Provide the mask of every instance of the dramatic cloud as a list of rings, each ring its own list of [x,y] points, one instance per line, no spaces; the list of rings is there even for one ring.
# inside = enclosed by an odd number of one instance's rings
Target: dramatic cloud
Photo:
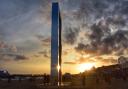
[[[108,28],[107,30],[108,32],[104,32],[102,31],[107,29],[104,29],[100,29],[99,27],[95,26],[93,26],[92,31],[92,32],[89,37],[90,37],[90,42],[91,40],[90,44],[85,44],[79,43],[77,47],[75,49],[78,51],[84,51],[88,53],[94,53],[92,52],[103,54],[110,54],[114,51],[116,51],[117,54],[122,53],[123,55],[124,51],[128,48],[128,31],[120,30],[117,31],[113,34],[108,31],[110,31]]]
[[[73,44],[77,41],[77,37],[79,33],[79,29],[77,28],[67,27],[65,32],[64,35],[64,39],[65,37],[64,42],[65,42],[69,44]]]
[[[62,21],[62,33],[63,53],[63,57],[64,64],[73,64],[91,62],[96,63],[101,62],[101,64],[107,64],[116,63],[117,58],[122,55],[127,57],[128,51],[128,1],[126,0],[60,0],[60,5]],[[30,55],[34,61],[38,56],[41,59],[38,61],[42,61],[41,57],[48,59],[50,59],[50,52],[47,50],[50,50],[51,32],[51,0],[0,0],[0,41],[0,59],[11,60],[24,60],[29,59]],[[35,66],[35,62],[34,64],[33,61],[29,62],[24,61],[22,65],[31,65]],[[82,58],[82,55],[87,55],[87,57]],[[45,63],[43,61],[44,65],[50,65]],[[67,49],[71,49],[71,51],[65,50]],[[107,57],[111,55],[113,57]],[[12,65],[15,64],[13,61]],[[98,56],[100,58],[95,58]]]
[[[68,1],[68,0],[64,2],[70,9],[67,9],[65,6],[64,10],[66,8],[65,14],[63,17],[63,26],[65,26],[63,30],[64,30],[64,43],[68,44],[70,46],[74,47],[74,50],[81,55],[89,55],[92,57],[88,58],[84,58],[80,57],[73,60],[76,60],[75,63],[90,62],[99,62],[102,64],[113,64],[117,63],[118,58],[122,55],[127,56],[128,52],[128,12],[127,14],[128,6],[128,1],[126,0],[85,0],[87,1],[81,0],[75,2],[77,3],[70,3],[73,1]],[[98,56],[102,58],[94,58]],[[72,62],[70,63],[67,62],[67,64],[72,64]],[[74,27],[78,29],[76,31],[74,28]],[[105,55],[107,56],[105,57],[101,57]],[[72,9],[72,6],[76,6],[74,7]],[[108,57],[111,56],[113,57]]]
[[[93,0],[88,1],[81,4],[81,5],[78,12],[80,11],[80,14],[78,14],[78,17],[84,19],[86,15],[88,19],[89,18],[93,15],[93,19],[89,19],[91,20],[90,21],[86,21],[88,20],[85,20],[86,24],[88,24],[89,28],[91,32],[92,33],[88,33],[84,39],[88,39],[89,37],[89,44],[85,43],[87,42],[78,43],[78,44],[79,45],[74,48],[78,51],[84,51],[87,53],[107,54],[111,54],[111,53],[115,52],[116,55],[122,55],[127,53],[128,43],[128,28],[127,30],[128,24],[128,18],[127,13],[122,13],[121,13],[122,11],[126,10],[127,7],[126,6],[127,1],[123,0],[121,1],[117,1],[115,5],[114,2],[116,1],[108,1],[101,0],[99,1],[92,2]],[[98,12],[100,15],[100,17],[97,17]],[[116,7],[120,8],[120,10],[116,9]],[[110,5],[110,2],[113,3],[113,7],[111,3]],[[86,5],[82,5],[85,4],[87,4],[87,7]],[[101,13],[99,12],[100,10],[101,12]],[[91,21],[92,20],[92,22],[90,22]]]

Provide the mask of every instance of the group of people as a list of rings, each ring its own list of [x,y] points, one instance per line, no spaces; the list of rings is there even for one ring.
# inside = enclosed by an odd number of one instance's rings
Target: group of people
[[[94,71],[96,72],[87,76],[86,73],[83,73],[81,79],[82,79],[81,82],[83,86],[86,86],[87,78],[87,77],[91,76],[91,79],[92,77],[94,81],[98,84],[100,84],[101,81],[105,81],[106,83],[111,84],[113,79],[115,78],[116,79],[122,79],[125,83],[127,81],[127,77],[128,73],[127,70],[119,69],[121,70],[112,71],[106,72],[108,71],[101,71],[103,72]]]

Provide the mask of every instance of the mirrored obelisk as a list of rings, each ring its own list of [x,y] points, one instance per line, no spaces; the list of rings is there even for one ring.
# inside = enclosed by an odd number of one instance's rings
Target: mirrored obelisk
[[[60,15],[59,6],[58,2],[53,2],[52,5],[52,24],[51,39],[51,83],[55,85],[59,85],[57,84],[61,85],[61,48],[62,50],[61,41],[61,20]],[[57,68],[58,66],[58,70]]]

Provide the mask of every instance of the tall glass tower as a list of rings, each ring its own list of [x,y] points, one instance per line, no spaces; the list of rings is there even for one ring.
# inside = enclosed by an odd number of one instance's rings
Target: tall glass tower
[[[62,49],[61,40],[61,20],[59,6],[58,2],[53,2],[52,5],[52,27],[51,31],[52,29],[51,34],[51,83],[55,85],[59,85],[57,84],[61,85],[61,79],[62,81],[61,76],[61,53]]]

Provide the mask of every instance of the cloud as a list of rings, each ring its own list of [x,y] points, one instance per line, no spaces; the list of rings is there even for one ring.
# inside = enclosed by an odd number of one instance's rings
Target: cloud
[[[74,27],[73,28],[71,27],[66,27],[66,30],[64,34],[64,42],[68,44],[73,44],[77,41],[77,37],[79,33],[79,29]]]
[[[25,56],[20,54],[17,48],[14,44],[12,45],[11,45],[4,41],[0,41],[0,59],[4,61],[9,60],[15,60],[16,61],[29,59]]]
[[[36,35],[36,37],[40,40],[44,39],[46,37],[42,35]]]
[[[113,64],[117,64],[117,60],[113,59],[104,59],[99,61],[104,64],[109,64],[109,63]]]
[[[51,57],[47,54],[44,54],[44,57],[49,58]]]
[[[93,57],[80,57],[79,59],[75,60],[77,64],[86,63],[92,63],[96,62],[95,58],[94,60]]]
[[[62,55],[67,55],[68,53],[68,51],[67,50],[63,50],[62,53]]]
[[[34,38],[35,34],[38,34],[49,35],[50,28],[49,24],[50,20],[50,2],[52,1],[48,0],[26,0],[18,0],[20,1],[14,0],[8,0],[4,1],[0,1],[0,12],[3,12],[1,13],[0,14],[0,39],[4,41],[5,41],[10,44],[11,43],[16,45],[17,49],[13,46],[11,50],[23,52],[26,53],[30,53],[28,52],[39,50],[41,46],[37,39]],[[45,46],[50,44],[46,43]],[[47,19],[48,17],[49,19]]]
[[[47,37],[42,35],[38,35],[36,36],[39,41],[40,41],[43,46],[49,46],[51,41],[51,37]]]
[[[11,52],[16,53],[18,51],[17,47],[13,44],[14,45],[10,44],[9,44],[4,41],[0,41],[0,53],[7,52]]]
[[[118,63],[121,64],[127,63],[128,61],[128,57],[122,56],[121,55],[118,59]]]
[[[73,62],[64,62],[64,64],[75,65],[77,63]]]
[[[48,52],[45,50],[43,51],[37,52],[40,54],[46,54]]]
[[[36,58],[40,56],[40,55],[35,54],[35,55],[32,56],[35,57],[36,57]]]
[[[124,12],[127,11],[127,5],[128,1],[124,0],[120,1],[120,0],[117,1],[113,0],[104,1],[106,0],[87,0],[85,1],[79,1],[79,3],[73,3],[77,5],[77,9],[71,9],[71,18],[73,15],[73,20],[70,24],[74,24],[73,26],[66,28],[65,33],[64,38],[65,40],[66,38],[65,43],[72,45],[73,44],[77,45],[73,48],[78,52],[84,52],[90,54],[97,54],[99,55],[116,53],[114,54],[118,56],[125,54],[127,54],[128,44],[128,18],[127,13]],[[82,33],[86,32],[87,35],[85,37],[81,38],[85,40],[84,41],[82,40],[81,39],[79,32]],[[80,24],[81,25],[77,25],[73,23],[75,22],[74,21],[77,23],[78,21]],[[72,28],[75,25],[77,29],[76,31]],[[82,26],[83,24],[84,26],[84,27]],[[81,27],[80,29],[78,28]],[[67,24],[66,26],[68,26]]]
[[[50,58],[49,54],[47,50],[43,50],[43,51],[38,52],[38,54],[42,55],[47,58]]]
[[[11,61],[14,60],[15,61],[28,60],[29,58],[24,55],[11,53],[2,53],[4,54],[0,54],[0,56],[1,60],[0,61]]]
[[[128,53],[127,49],[128,49],[127,45],[128,45],[128,14],[128,6],[127,8],[128,1],[126,0],[72,0],[65,0],[60,2],[60,4],[62,11],[62,15],[65,9],[67,13],[63,16],[62,17],[63,26],[64,30],[63,39],[62,39],[66,44],[76,46],[73,48],[77,51],[75,52],[83,53],[83,52],[88,54],[97,55],[112,54],[113,52],[118,56]],[[0,39],[7,40],[8,44],[0,42],[0,51],[5,52],[7,55],[7,52],[16,53],[20,51],[23,51],[24,53],[34,51],[40,49],[40,45],[38,41],[40,41],[41,45],[42,45],[49,48],[50,42],[50,23],[50,0],[19,0],[21,1],[13,0],[5,0],[1,1],[0,2],[0,13],[0,22]],[[38,55],[42,55],[41,54],[45,57],[49,57],[49,52],[43,52],[38,54]],[[78,62],[86,61],[89,60],[90,62],[96,60],[88,59],[84,59],[80,58]],[[81,40],[81,33],[86,33],[87,35],[86,36],[82,38],[85,40]],[[16,43],[15,45],[9,46],[8,43]],[[36,37],[35,39],[35,34],[42,34],[37,36]],[[65,56],[68,52],[64,52]]]
[[[107,57],[105,58],[100,56],[96,56],[98,57],[95,57],[96,61],[100,62],[104,64],[111,64],[109,63],[113,64],[117,64],[118,62],[116,61],[118,60],[112,57]]]
[[[118,30],[113,33],[112,33],[110,28],[106,24],[102,25],[104,23],[100,23],[103,21],[99,21],[99,23],[95,23],[95,24],[91,26],[90,30],[92,31],[90,35],[87,36],[89,36],[90,44],[81,43],[77,43],[79,44],[74,48],[78,51],[83,51],[87,53],[91,53],[94,54],[92,53],[103,54],[111,54],[112,52],[116,52],[117,54],[122,53],[123,55],[124,51],[128,48],[128,31],[126,30]]]
[[[93,47],[93,44],[92,46],[81,43],[80,43],[73,49],[77,50],[75,51],[78,52],[82,54],[84,53],[89,54],[95,55],[93,54],[98,54],[97,50],[98,52],[98,50]]]
[[[88,63],[102,63],[100,64],[105,65],[108,64],[106,65],[113,64],[117,64],[118,62],[116,58],[112,57],[105,57],[105,58],[101,56],[95,56],[91,57],[81,57],[78,59],[73,61],[67,62],[67,61],[63,63],[66,64],[73,65],[77,64]]]
[[[17,62],[19,60],[23,60],[30,59],[23,55],[13,55],[16,57],[14,58]]]

